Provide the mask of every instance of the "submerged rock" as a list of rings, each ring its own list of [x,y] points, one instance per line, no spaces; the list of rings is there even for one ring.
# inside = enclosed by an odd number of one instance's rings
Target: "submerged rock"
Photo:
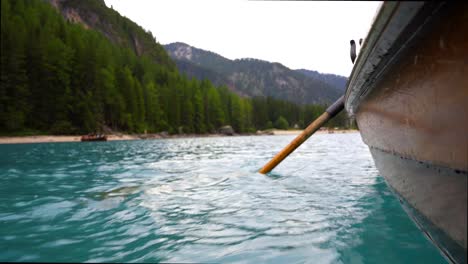
[[[96,200],[104,200],[113,197],[125,197],[131,194],[133,194],[139,191],[140,187],[138,186],[125,186],[127,187],[122,187],[111,190],[110,191],[100,192],[93,194],[92,197]]]

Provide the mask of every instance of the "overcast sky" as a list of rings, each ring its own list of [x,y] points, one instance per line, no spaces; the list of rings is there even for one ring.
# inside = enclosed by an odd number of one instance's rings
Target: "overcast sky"
[[[372,21],[381,2],[369,2],[285,1],[208,0],[105,0],[106,4],[153,33],[159,43],[164,44],[175,42],[183,42],[195,47],[212,51],[230,59],[243,58],[255,58],[280,63],[292,69],[304,68],[321,72],[348,76],[352,68],[349,52],[349,40],[364,38],[370,28]]]

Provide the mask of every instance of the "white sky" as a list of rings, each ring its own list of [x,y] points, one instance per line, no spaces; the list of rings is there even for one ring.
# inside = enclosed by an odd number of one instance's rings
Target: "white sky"
[[[364,38],[370,28],[372,21],[381,2],[364,2],[292,1],[257,1],[235,0],[105,0],[106,4],[146,29],[151,31],[159,43],[164,44],[175,42],[183,42],[192,46],[217,53],[229,59],[244,58],[255,58],[273,62],[278,62],[292,69],[302,68],[347,76],[351,73],[352,67],[349,52],[349,40]]]

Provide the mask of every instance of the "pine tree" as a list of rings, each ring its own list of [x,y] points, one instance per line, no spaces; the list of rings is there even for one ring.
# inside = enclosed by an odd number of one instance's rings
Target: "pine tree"
[[[26,99],[29,94],[28,83],[28,79],[26,73],[25,52],[26,34],[26,30],[23,22],[21,18],[17,16],[9,17],[10,7],[8,4],[2,2],[1,35],[1,70],[0,107],[0,127],[4,127],[7,131],[13,131],[22,129],[28,112],[28,105]],[[21,1],[16,3],[16,11],[24,10]]]
[[[289,125],[286,119],[282,116],[280,116],[275,122],[275,128],[280,129],[288,129],[289,127]]]
[[[189,80],[177,71],[162,47],[154,43],[154,38],[128,19],[120,17],[116,11],[107,11],[99,2],[87,1],[79,4],[91,5],[97,13],[111,23],[122,37],[122,43],[113,43],[101,33],[67,21],[49,3],[39,0],[1,0],[0,132],[20,132],[27,129],[51,133],[87,133],[99,130],[105,125],[117,130],[140,133],[146,130],[153,132],[164,131],[177,132],[181,126],[186,133],[200,133],[213,132],[221,126],[231,124],[237,132],[248,132],[272,126],[272,121],[285,128],[284,123],[306,125],[324,111],[325,107],[320,105],[301,106],[273,98],[243,98],[231,92],[226,86],[216,87],[208,80]],[[142,54],[136,54],[132,43],[126,42],[129,35],[141,41],[142,45],[149,49]],[[329,126],[343,126],[348,124],[348,119],[343,113],[330,122]],[[68,5],[76,5],[75,1],[67,1]]]
[[[206,98],[207,102],[207,114],[208,118],[207,123],[211,128],[211,130],[216,129],[220,127],[224,124],[224,115],[223,108],[221,103],[221,99],[218,92],[215,88],[210,85],[209,89],[208,89]]]
[[[195,131],[198,133],[205,133],[206,131],[204,116],[205,116],[204,109],[204,105],[201,91],[200,90],[196,90],[194,97],[194,104],[193,102],[194,108],[194,121]]]

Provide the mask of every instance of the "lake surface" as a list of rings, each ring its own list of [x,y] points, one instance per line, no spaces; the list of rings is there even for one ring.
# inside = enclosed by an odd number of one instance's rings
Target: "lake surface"
[[[255,172],[295,136],[262,136],[99,142],[53,143],[0,145],[0,261],[149,262],[294,263],[447,263],[406,214],[374,166],[369,150],[358,133],[348,134],[316,134],[299,148],[268,176]]]

